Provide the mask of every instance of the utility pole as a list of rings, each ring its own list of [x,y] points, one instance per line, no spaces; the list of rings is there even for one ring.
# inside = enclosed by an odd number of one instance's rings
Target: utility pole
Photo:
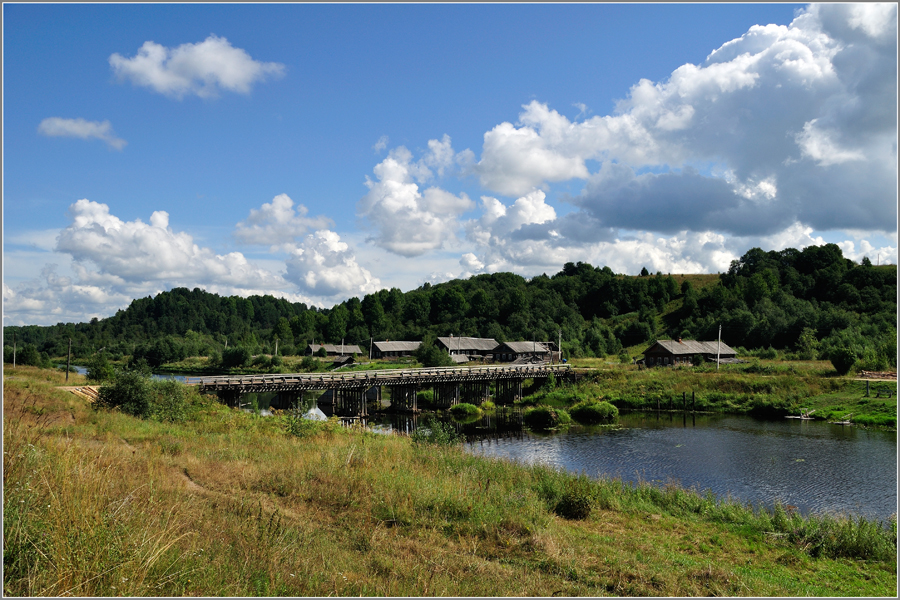
[[[279,341],[277,337],[275,339],[275,354],[277,357],[278,349],[278,341]]]
[[[14,342],[13,361],[13,367],[17,366],[16,365],[16,333],[14,333]]]
[[[563,362],[562,361],[562,357],[561,338],[561,329],[558,330],[559,341],[558,345],[559,359],[559,363]]]
[[[71,338],[69,338],[68,343],[68,350],[66,368],[66,376],[65,381],[68,382],[69,374],[70,363],[71,351]]]
[[[717,347],[717,372],[719,369],[720,354],[721,340],[721,324],[719,324],[718,344]]]
[[[370,337],[370,344],[369,359],[371,362],[372,356],[373,338],[374,337]]]

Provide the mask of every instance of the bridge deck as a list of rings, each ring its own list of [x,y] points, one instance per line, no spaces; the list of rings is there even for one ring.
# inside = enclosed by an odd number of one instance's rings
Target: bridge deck
[[[426,385],[457,382],[492,381],[507,379],[521,379],[548,377],[551,373],[556,377],[568,378],[573,376],[574,372],[569,365],[518,365],[513,366],[445,367],[437,368],[373,370],[342,373],[304,373],[261,375],[200,377],[187,377],[186,384],[198,386],[201,392],[233,391],[250,392],[305,390],[349,389],[377,386]]]

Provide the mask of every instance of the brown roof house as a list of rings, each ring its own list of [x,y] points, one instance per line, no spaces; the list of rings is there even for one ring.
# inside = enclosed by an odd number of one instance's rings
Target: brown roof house
[[[476,359],[483,358],[493,353],[498,344],[494,339],[488,338],[476,338],[460,336],[456,337],[438,337],[436,343],[438,348],[448,351],[452,358],[455,355],[464,355],[471,359]]]
[[[513,341],[500,344],[494,349],[493,356],[495,362],[513,362],[518,363],[545,362],[549,360],[551,356],[551,349],[546,344],[532,341]]]
[[[683,340],[679,338],[678,340],[659,340],[644,351],[644,363],[648,366],[691,365],[693,356],[700,355],[707,361],[715,362],[718,356],[721,363],[737,362],[736,351],[723,342],[713,341],[705,341]]]
[[[364,354],[358,345],[346,344],[309,344],[307,351],[307,354],[314,355],[321,348],[325,349],[327,356],[338,356],[360,354]]]
[[[423,343],[420,341],[382,341],[373,343],[373,357],[377,359],[394,357],[411,356],[419,347]]]

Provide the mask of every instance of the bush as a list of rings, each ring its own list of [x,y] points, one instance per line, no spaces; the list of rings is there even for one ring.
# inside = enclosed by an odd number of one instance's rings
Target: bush
[[[565,424],[569,417],[568,413],[548,406],[536,406],[525,411],[523,415],[523,422],[528,426],[534,429],[544,430],[553,428],[561,424]],[[566,414],[561,419],[561,413]]]
[[[581,475],[568,481],[561,498],[554,509],[557,514],[567,519],[576,520],[583,520],[590,516],[596,499],[597,488],[593,481],[583,475]]]
[[[240,346],[234,346],[236,347],[226,348],[222,354],[222,366],[228,368],[243,367],[250,363],[251,355],[247,348]]]
[[[493,402],[489,400],[486,400],[481,403],[480,408],[484,411],[490,411],[495,410],[496,407],[494,402]]]
[[[605,401],[589,401],[577,404],[570,409],[571,416],[578,422],[582,424],[594,424],[615,422],[618,418],[619,412],[615,406]]]
[[[457,418],[478,417],[481,413],[480,408],[470,403],[460,403],[451,407],[449,411],[453,417]]]
[[[166,379],[157,381],[151,381],[151,416],[159,421],[176,422],[183,422],[187,414],[187,390],[184,385],[173,379]]]
[[[117,408],[125,413],[145,419],[151,415],[151,387],[150,378],[137,371],[126,370],[117,372],[112,381],[99,389],[99,397],[95,406],[99,408]]]
[[[465,441],[465,437],[461,434],[457,433],[452,424],[440,422],[431,416],[424,424],[418,427],[411,436],[412,440],[417,443],[423,443],[439,445],[454,445]]]
[[[115,374],[115,370],[108,361],[105,353],[100,353],[89,360],[86,366],[87,368],[86,377],[89,381],[96,382],[100,382],[112,379]]]
[[[846,346],[841,346],[830,350],[829,359],[836,370],[841,375],[845,375],[852,369],[857,360],[856,353],[850,348]]]

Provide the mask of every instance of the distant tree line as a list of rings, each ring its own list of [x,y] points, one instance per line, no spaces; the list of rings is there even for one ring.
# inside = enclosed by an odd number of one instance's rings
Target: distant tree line
[[[517,340],[556,341],[561,333],[565,356],[610,356],[659,338],[716,339],[721,325],[722,340],[731,346],[764,352],[787,351],[800,358],[827,358],[839,349],[848,351],[871,367],[896,367],[896,266],[875,267],[865,258],[860,265],[844,257],[837,244],[767,252],[755,247],[733,263],[724,275],[693,278],[710,284],[696,286],[687,278],[680,286],[672,276],[643,270],[641,276],[628,276],[585,263],[567,263],[559,273],[528,278],[510,273],[485,274],[420,288],[404,293],[394,288],[347,300],[326,310],[269,296],[224,297],[198,289],[175,288],[152,297],[138,299],[109,318],[47,326],[4,327],[4,362],[11,362],[13,333],[18,341],[18,353],[36,361],[66,355],[70,337],[74,357],[85,360],[102,351],[114,360],[129,357],[157,366],[192,356],[207,356],[224,366],[247,364],[255,354],[286,355],[301,354],[310,343],[346,343],[368,348],[369,340],[430,340],[447,335],[495,338],[499,342]]]

